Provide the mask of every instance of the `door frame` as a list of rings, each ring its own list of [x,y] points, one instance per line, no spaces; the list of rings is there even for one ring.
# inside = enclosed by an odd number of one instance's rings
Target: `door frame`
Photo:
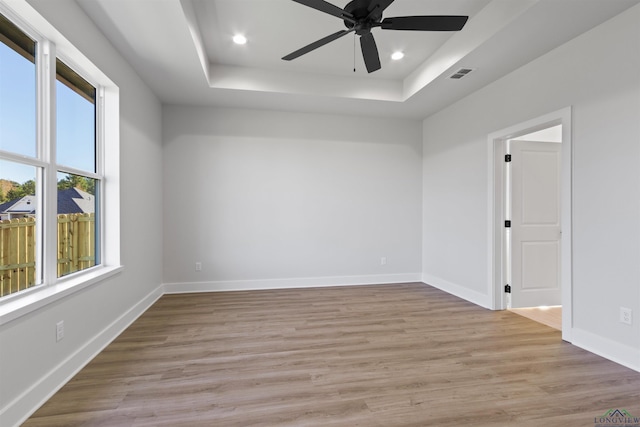
[[[572,319],[572,166],[573,162],[572,151],[572,112],[570,106],[533,119],[499,130],[488,135],[488,244],[488,260],[490,309],[495,310],[502,310],[506,308],[504,288],[505,284],[505,232],[504,228],[505,210],[505,166],[504,157],[506,150],[506,140],[515,138],[553,126],[562,125],[561,172],[561,267],[562,321],[562,339],[571,343]]]

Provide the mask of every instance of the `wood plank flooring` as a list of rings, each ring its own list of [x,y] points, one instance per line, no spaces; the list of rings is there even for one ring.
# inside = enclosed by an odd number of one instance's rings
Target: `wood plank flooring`
[[[558,330],[562,329],[562,306],[550,306],[547,307],[512,308],[510,311],[515,313]]]
[[[489,311],[423,284],[391,285],[174,295],[164,296],[33,415],[24,426],[446,426],[594,426],[594,418],[618,407],[640,417],[640,374],[561,341],[560,332],[507,311]]]

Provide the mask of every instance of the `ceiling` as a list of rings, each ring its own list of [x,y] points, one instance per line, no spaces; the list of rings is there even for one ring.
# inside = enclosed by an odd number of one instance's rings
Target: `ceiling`
[[[282,61],[281,57],[329,34],[346,28],[340,19],[289,0],[228,0],[224,1],[192,0],[197,16],[197,23],[202,36],[205,51],[210,61],[218,64],[281,71],[291,71],[362,78],[366,73],[358,42],[354,56],[354,35],[348,35],[292,62]],[[366,77],[395,80],[404,79],[448,40],[453,33],[445,32],[387,31],[377,28],[374,32],[384,68]],[[449,0],[397,0],[386,9],[384,16],[429,15],[474,15],[491,0],[459,0],[453,2]],[[236,46],[231,41],[233,34],[239,32],[246,35],[251,46]],[[397,50],[407,51],[407,56],[401,61],[391,61],[390,54]],[[339,0],[332,3],[342,8],[349,0]],[[356,71],[354,75],[354,57],[356,61]]]
[[[633,0],[397,0],[386,9],[384,17],[412,15],[467,15],[471,18],[461,32],[426,32],[373,30],[380,55],[382,69],[370,74],[366,72],[358,43],[354,54],[354,37],[350,34],[292,61],[280,60],[283,56],[316,40],[345,28],[340,19],[289,0],[77,0],[81,7],[147,83],[163,103],[330,113],[422,119],[486,85],[640,2]],[[472,68],[472,72],[458,81],[449,78],[458,68]],[[235,45],[231,39],[236,32],[245,35],[248,41],[245,45]],[[396,50],[404,51],[405,57],[399,61],[390,60],[390,54]],[[348,0],[333,0],[334,5],[344,7]]]

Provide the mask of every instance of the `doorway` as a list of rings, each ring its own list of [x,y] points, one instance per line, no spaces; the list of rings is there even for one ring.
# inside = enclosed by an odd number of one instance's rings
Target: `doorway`
[[[567,108],[493,133],[488,138],[490,153],[490,256],[490,293],[493,297],[493,308],[498,310],[545,306],[545,308],[529,310],[535,315],[550,316],[560,311],[556,307],[562,304],[561,325],[563,340],[570,341],[571,329],[571,109]]]

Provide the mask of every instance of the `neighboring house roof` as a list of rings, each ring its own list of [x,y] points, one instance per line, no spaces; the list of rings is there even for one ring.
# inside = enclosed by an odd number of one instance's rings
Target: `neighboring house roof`
[[[95,213],[95,200],[94,196],[84,191],[73,188],[58,191],[57,212],[59,214],[88,213]],[[34,196],[24,196],[24,197],[6,202],[0,205],[0,214],[34,214],[37,206],[37,198]]]
[[[95,213],[95,200],[94,196],[86,192],[76,188],[69,188],[71,189],[59,190],[58,193],[58,214],[87,213]]]
[[[6,202],[0,205],[0,213],[25,214],[31,214],[35,213],[36,208],[37,204],[37,200],[35,196],[24,196],[24,197]]]

